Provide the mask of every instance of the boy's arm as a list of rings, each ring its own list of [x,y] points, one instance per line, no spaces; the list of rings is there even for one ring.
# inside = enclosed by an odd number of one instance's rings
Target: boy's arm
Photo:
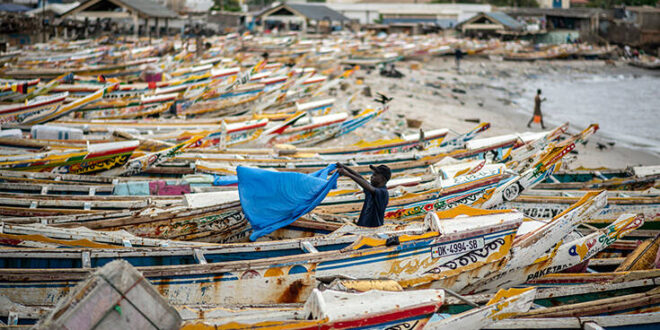
[[[356,176],[362,177],[361,175],[349,167],[348,167],[343,164],[339,163],[337,163],[338,168],[342,168],[348,172]]]
[[[365,179],[358,173],[348,167],[347,167],[340,163],[337,163],[337,167],[340,174],[347,176],[353,180],[365,190],[371,193],[375,193],[375,188]]]

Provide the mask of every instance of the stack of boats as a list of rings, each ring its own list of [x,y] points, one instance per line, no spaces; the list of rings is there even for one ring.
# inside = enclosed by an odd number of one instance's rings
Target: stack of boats
[[[342,35],[322,40],[229,35],[207,39],[210,46],[201,53],[182,40],[164,40],[148,45],[144,40],[108,45],[101,40],[37,45],[10,59],[2,74],[0,151],[0,320],[8,325],[53,324],[85,325],[125,321],[133,314],[155,327],[166,319],[169,327],[241,329],[256,328],[291,329],[367,328],[394,329],[564,328],[660,326],[657,217],[660,212],[660,196],[655,188],[660,167],[647,166],[624,169],[565,169],[575,156],[574,149],[597,131],[597,124],[571,134],[567,123],[545,132],[484,136],[490,125],[484,122],[465,132],[436,129],[346,143],[348,139],[387,118],[389,97],[378,95],[372,108],[356,109],[352,102],[363,94],[354,63],[383,62],[423,53],[440,53],[448,40],[384,39]],[[354,226],[365,196],[356,184],[343,178],[316,209],[291,224],[250,243],[251,225],[243,212],[235,178],[237,165],[291,172],[312,173],[338,161],[369,175],[369,165],[387,164],[392,170],[385,226],[373,229]],[[167,319],[148,309],[135,314],[137,300],[151,296]],[[89,298],[98,293],[117,300]]]

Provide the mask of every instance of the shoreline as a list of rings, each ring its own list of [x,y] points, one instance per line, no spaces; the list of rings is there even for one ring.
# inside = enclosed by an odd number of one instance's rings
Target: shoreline
[[[341,144],[351,144],[361,139],[370,140],[396,137],[392,132],[409,134],[417,131],[401,127],[401,114],[407,118],[421,120],[423,130],[450,128],[450,135],[464,133],[478,124],[465,119],[477,119],[481,122],[490,122],[492,127],[480,136],[484,137],[529,131],[538,132],[542,129],[535,123],[530,130],[525,126],[532,114],[532,109],[525,115],[524,106],[516,101],[522,99],[527,89],[537,89],[525,79],[536,79],[540,76],[551,74],[569,79],[577,74],[594,75],[623,75],[660,77],[660,72],[650,72],[630,66],[618,60],[614,67],[601,60],[572,60],[525,62],[492,61],[487,58],[471,57],[461,62],[461,74],[456,72],[453,57],[433,57],[426,61],[408,61],[396,62],[396,68],[406,76],[400,79],[380,77],[378,70],[360,70],[355,76],[364,79],[364,84],[370,87],[373,95],[379,92],[394,98],[390,105],[390,110],[378,121],[356,131],[356,137],[341,139]],[[598,131],[586,144],[576,146],[577,159],[568,164],[568,168],[584,167],[591,168],[625,168],[629,166],[660,164],[660,153],[630,146]],[[352,104],[351,109],[376,104],[369,98],[362,96]],[[579,132],[583,126],[572,122],[568,132]],[[556,127],[561,123],[554,119],[546,123],[546,128]],[[598,144],[605,147],[604,151],[597,148]],[[607,143],[614,141],[614,147]],[[421,68],[410,68],[417,65]]]

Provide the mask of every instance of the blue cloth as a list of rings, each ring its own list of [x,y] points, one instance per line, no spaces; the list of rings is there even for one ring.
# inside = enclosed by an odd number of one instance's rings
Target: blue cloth
[[[224,176],[216,175],[214,174],[213,186],[226,186],[236,184],[238,183],[238,177],[236,176]]]
[[[329,173],[337,167],[334,163],[327,167],[312,174],[305,174],[289,172],[276,172],[260,169],[239,166],[237,170],[238,180],[238,189],[242,208],[253,229],[250,240],[254,241],[258,238],[290,224],[319,205],[329,191],[335,188],[340,173],[336,172],[328,178]]]

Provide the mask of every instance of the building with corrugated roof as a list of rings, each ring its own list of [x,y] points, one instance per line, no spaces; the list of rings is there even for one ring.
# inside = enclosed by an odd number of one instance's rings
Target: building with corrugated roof
[[[356,19],[362,24],[402,24],[409,23],[432,24],[445,29],[452,28],[459,22],[471,17],[480,12],[488,12],[492,11],[492,6],[488,4],[432,3],[408,3],[404,4],[398,3],[367,2],[363,3],[346,3],[330,2],[325,5],[335,10],[352,19]]]
[[[156,34],[159,35],[159,23],[163,23],[166,29],[170,20],[178,18],[178,14],[169,9],[161,3],[150,0],[87,0],[70,10],[62,14],[61,17],[80,18],[89,20],[104,19],[133,19],[134,35],[139,35],[140,20],[144,22],[145,31],[150,25],[150,21],[154,23]]]
[[[352,20],[337,11],[336,11],[322,4],[283,3],[276,6],[265,9],[255,15],[255,18],[261,21],[261,25],[264,30],[278,29],[279,30],[294,30],[306,32],[328,32],[334,27],[341,26],[348,23]]]
[[[456,27],[456,29],[461,31],[463,34],[471,36],[486,35],[496,35],[522,33],[524,32],[524,25],[515,19],[503,12],[482,12],[466,20],[459,23]]]

